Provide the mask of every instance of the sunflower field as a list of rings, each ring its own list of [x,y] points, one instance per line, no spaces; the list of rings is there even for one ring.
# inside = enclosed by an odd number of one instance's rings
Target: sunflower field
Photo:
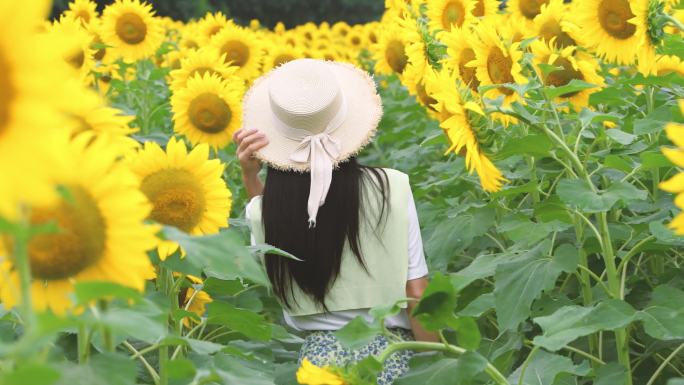
[[[99,15],[92,0],[74,0],[56,20],[48,20],[51,0],[0,1],[0,385],[105,384],[373,385],[385,359],[397,350],[416,350],[410,369],[396,384],[599,385],[684,385],[684,2],[665,0],[386,0],[382,20],[356,26],[341,22],[264,29],[256,19],[243,26],[218,12],[184,23],[160,17],[143,0],[116,0]],[[376,141],[360,155],[362,163],[399,169],[410,175],[431,273],[429,285],[413,313],[426,329],[438,332],[442,342],[392,342],[385,351],[348,366],[320,368],[296,359],[302,335],[283,326],[282,310],[269,290],[269,281],[257,259],[264,252],[293,257],[268,245],[251,246],[244,211],[246,197],[231,135],[241,126],[241,98],[254,79],[283,63],[301,57],[350,62],[373,73],[385,108]],[[385,330],[383,319],[400,311],[397,305],[372,309],[373,323],[357,318],[335,334],[344,346],[357,348]]]

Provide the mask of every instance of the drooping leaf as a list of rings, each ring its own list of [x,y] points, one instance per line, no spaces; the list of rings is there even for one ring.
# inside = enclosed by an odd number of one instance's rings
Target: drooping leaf
[[[638,318],[643,321],[644,327],[647,334],[656,339],[665,340],[680,339],[684,338],[684,306],[684,291],[674,287],[666,285],[660,285],[654,289],[651,299],[647,307],[638,313]]]
[[[515,370],[508,378],[509,383],[513,384],[528,385],[554,385],[557,378],[564,373],[579,375],[586,375],[589,371],[589,367],[586,362],[580,365],[575,365],[570,358],[563,356],[550,353],[540,349],[531,359],[525,371],[524,376],[521,381],[522,369],[522,365]]]
[[[379,326],[367,323],[363,317],[357,316],[343,327],[335,332],[336,337],[342,346],[351,349],[358,349],[368,344],[381,332],[381,328]]]
[[[555,255],[550,257],[547,253],[550,245],[549,241],[545,240],[524,254],[520,260],[500,263],[496,268],[494,277],[495,283],[494,293],[497,316],[500,328],[504,330],[514,329],[525,319],[529,316],[532,302],[540,296],[542,292],[553,287],[556,280],[563,271],[568,272],[575,271],[561,255]]]
[[[440,273],[437,273],[431,280],[424,292],[423,296],[415,307],[413,311],[412,315],[416,317],[427,330],[438,330],[451,325],[456,319],[454,312],[457,301],[457,294],[456,290],[448,278]]]
[[[395,381],[395,385],[414,385],[437,384],[452,384],[467,385],[472,383],[471,380],[484,370],[487,360],[478,353],[473,351],[469,351],[457,358],[443,358],[421,367],[412,370],[402,377]]]
[[[207,305],[208,315],[207,323],[212,324],[217,324],[226,326],[231,329],[239,332],[250,338],[262,341],[266,341],[270,339],[272,334],[270,324],[264,319],[263,315],[247,310],[238,308],[229,303],[221,301],[213,301]]]
[[[628,183],[624,182],[617,182],[612,184],[604,191],[593,192],[586,181],[576,179],[562,179],[557,186],[557,191],[559,196],[563,202],[572,207],[576,207],[578,210],[588,212],[597,212],[606,211],[612,208],[618,201],[622,201],[626,203],[633,201],[644,200],[647,196],[647,192],[639,189]]]

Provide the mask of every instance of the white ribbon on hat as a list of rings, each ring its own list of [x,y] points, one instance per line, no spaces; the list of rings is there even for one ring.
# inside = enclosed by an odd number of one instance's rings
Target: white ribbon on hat
[[[340,93],[341,102],[336,114],[328,123],[322,132],[314,134],[307,130],[293,127],[285,123],[273,114],[275,126],[283,135],[293,140],[301,142],[290,156],[291,160],[298,163],[308,163],[310,171],[310,188],[307,207],[309,227],[315,227],[318,210],[325,202],[332,180],[333,163],[341,155],[341,141],[331,135],[345,120],[347,115],[347,104],[344,96]]]

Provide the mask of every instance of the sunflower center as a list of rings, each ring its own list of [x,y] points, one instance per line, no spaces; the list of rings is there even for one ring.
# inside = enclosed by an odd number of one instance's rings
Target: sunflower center
[[[474,50],[470,48],[465,48],[461,53],[460,61],[458,67],[461,80],[473,90],[476,91],[479,85],[479,81],[476,77],[476,69],[473,67],[467,67],[466,64],[476,58]]]
[[[214,134],[225,130],[231,121],[232,113],[228,104],[217,95],[210,93],[204,93],[194,98],[189,107],[188,111],[188,115],[193,125],[202,131],[210,134]]]
[[[357,46],[361,44],[361,39],[357,36],[355,36],[351,38],[351,41],[352,45]]]
[[[150,218],[162,224],[174,226],[186,232],[190,232],[199,224],[205,210],[206,204],[202,187],[196,177],[186,170],[178,169],[165,169],[145,177],[141,184],[141,189],[151,202],[153,206]]]
[[[559,57],[552,65],[563,68],[550,73],[546,76],[545,83],[547,85],[558,87],[566,85],[573,79],[584,80],[582,73],[574,68],[572,64],[567,58]],[[580,91],[576,91],[560,95],[560,97],[564,97],[567,98],[575,95]]]
[[[631,10],[628,0],[604,0],[599,4],[598,13],[599,21],[604,30],[611,36],[617,39],[627,39],[633,36],[636,31],[636,26],[627,21],[635,16]]]
[[[555,20],[549,20],[541,26],[540,31],[540,37],[546,41],[550,42],[552,38],[556,38],[555,42],[560,48],[564,48],[568,46],[574,45],[577,43],[569,35],[562,30],[560,24]]]
[[[394,72],[401,74],[405,68],[408,62],[408,58],[406,54],[404,45],[401,41],[397,40],[391,40],[387,45],[385,52],[385,56],[389,65]]]
[[[96,48],[95,54],[94,55],[94,59],[98,61],[101,61],[105,56],[106,52],[106,48],[102,46],[105,44],[104,43],[99,36],[96,35],[93,40],[93,42],[92,46],[95,47],[102,47],[100,48]]]
[[[511,73],[512,66],[513,64],[511,58],[505,55],[499,47],[495,47],[491,49],[487,58],[487,70],[490,78],[493,84],[513,83],[514,79]],[[498,90],[506,95],[510,95],[514,92],[506,87],[499,87]]]
[[[142,18],[138,15],[134,13],[125,13],[119,17],[116,23],[116,32],[120,39],[124,41],[125,43],[133,45],[138,44],[144,41],[147,33],[147,26]]]
[[[426,91],[424,84],[420,83],[416,84],[416,89],[417,95],[421,103],[430,109],[434,111],[435,110],[432,104],[437,103],[437,100],[436,100],[429,95]]]
[[[370,42],[375,44],[378,41],[377,36],[374,31],[370,31],[368,37],[368,38]]]
[[[84,10],[80,10],[75,14],[75,18],[78,19],[82,20],[85,24],[89,23],[90,19],[90,14],[88,11]]]
[[[484,0],[477,0],[476,3],[475,7],[473,10],[473,15],[477,17],[481,17],[484,16],[485,9],[484,8]]]
[[[226,55],[226,62],[232,62],[232,65],[242,67],[248,62],[250,55],[249,47],[241,41],[237,40],[233,40],[226,42],[223,46],[221,53]]]
[[[66,195],[62,201],[53,207],[36,209],[32,211],[30,220],[33,225],[46,224],[52,222],[58,226],[57,232],[53,233],[38,234],[31,239],[28,246],[29,259],[33,276],[41,280],[58,280],[74,276],[95,263],[101,258],[105,250],[106,230],[106,223],[96,202],[90,193],[80,186],[66,186],[64,190]]]
[[[279,54],[273,61],[274,68],[280,65],[288,62],[295,59],[293,55],[287,54]]]
[[[461,1],[449,1],[445,6],[442,13],[442,25],[445,30],[451,30],[451,26],[454,24],[460,27],[463,23],[465,16],[465,9]]]
[[[85,54],[83,50],[79,49],[78,51],[73,54],[68,56],[66,60],[68,63],[76,69],[81,69],[85,62]]]
[[[14,96],[15,91],[13,85],[10,80],[11,78],[10,67],[3,55],[3,52],[0,48],[0,133],[1,133],[10,120],[11,102]]]
[[[519,5],[519,9],[522,15],[526,18],[532,20],[540,13],[542,4],[546,4],[549,0],[520,0]]]

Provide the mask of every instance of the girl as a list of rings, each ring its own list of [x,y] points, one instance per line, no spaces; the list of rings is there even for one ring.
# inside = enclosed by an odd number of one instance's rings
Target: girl
[[[427,271],[415,205],[406,175],[396,170],[367,167],[359,164],[354,156],[372,139],[382,113],[382,105],[373,80],[366,72],[349,64],[310,59],[299,59],[284,64],[255,81],[243,100],[243,128],[234,134],[246,189],[250,199],[245,212],[251,227],[253,243],[267,243],[293,254],[299,261],[272,255],[265,255],[263,261],[277,299],[282,303],[286,324],[307,333],[298,360],[307,359],[317,366],[332,365],[341,366],[381,352],[389,342],[380,334],[368,345],[353,352],[342,348],[333,333],[358,316],[373,320],[368,312],[371,307],[392,305],[398,301],[404,308],[400,313],[385,320],[386,328],[402,340],[438,341],[437,335],[427,332],[410,315],[416,301],[402,302],[403,298],[420,298],[427,284]],[[379,385],[391,384],[407,370],[410,351],[396,353],[387,360],[378,380]],[[258,177],[262,162],[267,164],[265,185]]]

